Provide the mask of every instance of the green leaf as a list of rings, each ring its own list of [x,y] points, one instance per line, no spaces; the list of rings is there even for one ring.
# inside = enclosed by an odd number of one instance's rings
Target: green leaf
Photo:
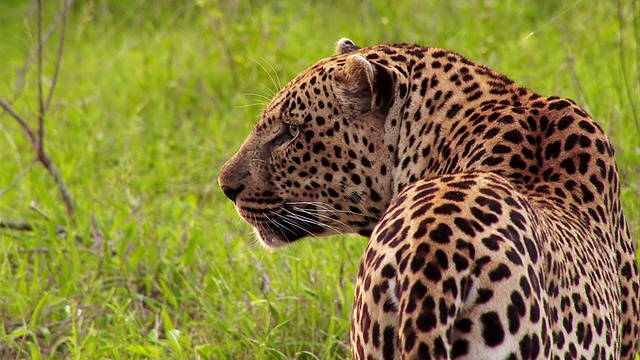
[[[163,306],[162,309],[162,317],[165,331],[168,335],[173,329],[174,331],[175,327],[165,306]]]

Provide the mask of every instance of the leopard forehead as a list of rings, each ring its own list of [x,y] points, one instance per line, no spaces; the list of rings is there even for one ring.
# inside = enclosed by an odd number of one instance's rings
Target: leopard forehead
[[[332,109],[336,100],[333,95],[335,91],[334,87],[336,78],[340,78],[340,71],[345,61],[344,56],[337,56],[319,62],[299,74],[279,91],[269,103],[263,112],[257,125],[258,129],[268,126],[275,121],[301,122],[308,121],[310,116],[330,110],[335,116],[337,111]]]

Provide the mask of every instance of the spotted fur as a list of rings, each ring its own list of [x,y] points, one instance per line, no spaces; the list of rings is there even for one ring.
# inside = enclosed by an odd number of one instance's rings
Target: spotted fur
[[[638,348],[640,320],[638,273],[634,245],[620,205],[618,176],[612,146],[599,125],[571,100],[539,95],[484,66],[447,50],[402,44],[359,48],[349,39],[339,41],[336,56],[320,61],[299,75],[276,95],[239,151],[223,167],[218,180],[224,192],[234,202],[240,215],[256,229],[260,242],[273,249],[305,237],[351,232],[370,237],[358,274],[352,320],[351,342],[353,359],[632,359]]]

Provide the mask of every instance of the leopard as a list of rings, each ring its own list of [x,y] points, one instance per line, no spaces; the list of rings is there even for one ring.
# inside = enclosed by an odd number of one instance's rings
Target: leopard
[[[614,149],[602,127],[574,101],[556,96],[542,96],[491,69],[450,50],[411,44],[389,44],[361,47],[346,37],[338,41],[335,56],[320,60],[296,76],[275,95],[238,151],[221,167],[218,183],[241,217],[252,226],[261,245],[274,250],[304,238],[349,233],[369,238],[357,271],[351,320],[350,345],[352,359],[631,359],[638,354],[640,323],[639,276],[635,245],[621,206],[620,185]]]

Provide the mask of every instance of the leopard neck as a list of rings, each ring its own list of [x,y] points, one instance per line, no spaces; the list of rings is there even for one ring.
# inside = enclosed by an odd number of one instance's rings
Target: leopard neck
[[[501,143],[495,137],[519,126],[513,118],[499,115],[499,110],[509,107],[515,110],[539,96],[526,89],[515,84],[508,78],[457,54],[434,48],[424,48],[425,54],[415,55],[423,60],[407,58],[392,64],[396,75],[396,101],[387,118],[385,138],[394,144],[394,169],[392,185],[394,196],[409,183],[436,176],[469,171],[490,171],[517,178],[523,178],[528,175],[516,174],[507,161],[498,162],[490,147]],[[487,112],[495,115],[486,116]]]

